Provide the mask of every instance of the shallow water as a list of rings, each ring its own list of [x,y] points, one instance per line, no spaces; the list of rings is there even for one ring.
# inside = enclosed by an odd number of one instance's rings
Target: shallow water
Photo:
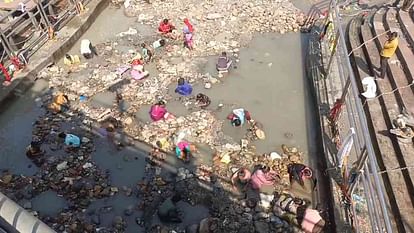
[[[134,147],[126,147],[121,150],[117,150],[113,143],[106,139],[99,139],[95,141],[96,145],[96,151],[92,155],[92,160],[102,169],[106,170],[110,172],[111,182],[119,187],[124,186],[129,186],[133,187],[138,181],[142,179],[146,162],[145,161],[145,152]]]
[[[292,33],[284,35],[267,34],[255,38],[248,48],[241,50],[239,62],[236,69],[231,70],[228,76],[223,77],[223,84],[216,85],[211,89],[204,92],[213,99],[212,104],[223,103],[225,107],[218,114],[219,119],[225,119],[226,115],[230,113],[232,108],[226,107],[233,104],[234,108],[243,108],[249,111],[253,119],[263,124],[267,139],[255,143],[259,152],[264,153],[276,150],[280,152],[280,145],[285,144],[297,146],[304,152],[308,152],[308,145],[307,130],[308,126],[305,107],[308,103],[305,97],[304,75],[302,59],[302,47],[301,34]],[[244,134],[244,129],[233,127],[227,122],[224,126],[224,132],[237,140]],[[284,137],[286,133],[294,134],[291,138]]]
[[[38,105],[35,100],[37,96],[47,90],[48,85],[44,80],[40,80],[23,96],[15,99],[6,104],[6,106],[2,106],[0,118],[0,165],[0,169],[8,169],[13,172],[28,175],[34,174],[37,170],[36,166],[25,156],[25,148],[30,144],[32,136],[32,125],[38,116],[42,113],[42,109]]]
[[[34,198],[32,200],[32,206],[33,210],[37,211],[43,215],[54,216],[58,214],[67,204],[66,200],[62,197],[60,197],[53,191],[47,191],[38,195]]]
[[[119,33],[127,31],[130,27],[138,30],[138,33],[131,36],[146,35],[154,35],[156,34],[149,25],[145,25],[135,21],[138,19],[135,17],[130,18],[124,16],[123,8],[119,9],[110,6],[103,11],[95,21],[92,27],[83,34],[82,36],[75,44],[69,52],[71,54],[80,54],[80,44],[81,40],[85,39],[89,39],[93,44],[97,44],[105,42],[112,39],[116,37]]]
[[[99,219],[101,223],[100,227],[110,227],[115,216],[121,216],[127,223],[127,227],[124,233],[140,233],[146,232],[142,228],[135,223],[135,218],[142,216],[142,212],[136,210],[136,208],[138,201],[136,197],[132,196],[128,197],[121,194],[110,198],[98,200],[92,203],[88,208],[86,212],[91,218],[95,214],[99,216]],[[124,211],[129,208],[133,209],[132,215],[128,216],[124,215]],[[116,205],[113,204],[116,203]]]

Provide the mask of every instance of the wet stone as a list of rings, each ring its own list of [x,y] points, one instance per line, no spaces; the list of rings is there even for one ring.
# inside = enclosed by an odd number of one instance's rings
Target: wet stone
[[[259,221],[256,221],[254,224],[255,228],[257,233],[268,233],[269,231],[269,227],[268,223]]]
[[[22,207],[25,209],[31,209],[32,207],[32,202],[28,200],[24,200],[23,203]]]

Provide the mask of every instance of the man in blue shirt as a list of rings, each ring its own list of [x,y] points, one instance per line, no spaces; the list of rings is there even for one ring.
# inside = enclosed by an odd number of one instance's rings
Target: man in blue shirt
[[[175,90],[175,92],[181,95],[186,96],[191,95],[192,91],[192,86],[187,82],[185,82],[184,78],[179,78],[178,82],[178,86],[177,87]]]
[[[66,134],[62,132],[57,136],[64,139],[65,146],[66,145],[72,147],[80,147],[80,138],[78,136],[71,134]]]

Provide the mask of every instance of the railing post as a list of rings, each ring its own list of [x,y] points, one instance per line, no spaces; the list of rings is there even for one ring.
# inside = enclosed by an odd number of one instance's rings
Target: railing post
[[[34,16],[32,11],[28,11],[27,13],[29,17],[32,22],[33,26],[38,30],[40,27],[40,26],[37,20]]]
[[[325,78],[327,78],[330,72],[330,70],[333,60],[334,54],[335,56],[336,48],[338,43],[339,37],[339,31],[338,29],[335,35],[335,39],[331,54],[331,56],[330,56],[326,71],[325,76]]]
[[[9,57],[12,57],[12,53],[9,43],[9,41],[8,41],[6,36],[4,35],[3,30],[0,29],[0,38],[2,42],[3,46],[4,49]]]
[[[10,49],[12,54],[18,51],[18,49],[15,42],[13,38],[13,35],[11,34],[10,33],[8,38]]]
[[[405,0],[403,1],[402,10],[405,11],[409,11],[412,4],[413,4],[414,0]]]
[[[37,0],[37,7],[39,11],[40,15],[44,25],[46,28],[47,31],[47,28],[51,26],[50,22],[45,12],[44,11],[43,6],[41,0]]]

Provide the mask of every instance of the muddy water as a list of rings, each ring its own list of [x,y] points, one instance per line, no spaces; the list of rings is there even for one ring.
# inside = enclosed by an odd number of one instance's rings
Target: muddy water
[[[274,34],[257,35],[248,48],[242,49],[240,55],[240,63],[236,63],[237,68],[221,79],[221,83],[213,85],[213,89],[205,90],[201,83],[194,87],[195,93],[202,92],[210,96],[212,100],[211,109],[215,109],[219,103],[225,104],[225,108],[215,112],[218,119],[225,120],[226,115],[234,108],[242,107],[251,112],[253,118],[263,124],[266,134],[266,140],[255,142],[259,152],[280,151],[280,144],[296,145],[312,159],[314,149],[312,145],[313,123],[309,116],[311,112],[302,61],[303,43],[304,38],[301,33],[280,35]],[[47,83],[39,81],[28,92],[5,108],[0,116],[1,136],[1,145],[0,169],[9,169],[16,173],[30,175],[37,171],[35,167],[24,155],[25,145],[29,145],[31,137],[32,123],[42,111],[36,104],[35,98],[47,89]],[[102,139],[97,139],[97,150],[93,155],[93,159],[99,167],[108,171],[111,175],[111,183],[117,187],[132,186],[143,177],[145,164],[144,157],[146,153],[140,150],[141,146],[128,147],[121,151],[116,150],[115,146]],[[140,28],[140,33],[148,35],[152,33],[147,26],[140,26],[135,22],[135,18],[125,18],[121,10],[107,8],[96,21],[93,28],[86,32],[82,38],[89,38],[94,44],[106,41],[114,37],[117,33],[128,30],[129,27]],[[88,213],[93,213],[105,206],[114,207],[111,211],[100,214],[102,225],[109,225],[115,215],[123,215],[123,211],[131,205],[136,205],[138,200],[135,196],[127,197],[121,193],[112,198],[93,202],[88,209]],[[53,214],[65,205],[54,193],[46,192],[37,197],[33,201],[33,206],[43,214]],[[185,218],[184,225],[197,222],[208,214],[206,208],[201,206],[191,207],[186,203],[182,203],[182,208],[193,214]],[[107,107],[112,106],[114,97],[113,93],[107,92],[94,96],[91,104]],[[238,141],[245,132],[245,128],[234,128],[226,121],[224,129],[224,133],[231,136]],[[174,115],[183,115],[189,112],[184,105],[177,101],[173,101],[168,104],[168,108]],[[144,232],[134,221],[135,217],[140,217],[141,212],[135,211],[132,216],[126,217],[128,224],[127,232]],[[141,121],[149,121],[149,106],[144,106],[136,115]],[[203,71],[216,76],[214,68],[215,58],[210,58]],[[197,159],[196,163],[211,163],[211,155]],[[210,155],[212,151],[205,145],[199,145],[199,149],[205,154]],[[174,169],[183,165],[172,158],[168,163]],[[56,200],[55,205],[40,205],[50,199]],[[71,53],[79,53],[79,42],[73,48]],[[303,8],[307,7],[305,3],[298,2]],[[308,192],[300,192],[305,196],[309,196]]]
[[[276,150],[280,152],[280,144],[296,145],[303,151],[308,152],[308,141],[307,134],[308,126],[306,116],[306,106],[303,65],[301,60],[302,52],[302,43],[300,34],[294,33],[285,35],[263,35],[255,38],[248,48],[241,50],[240,57],[240,62],[235,64],[237,68],[230,71],[229,75],[221,78],[222,84],[216,85],[212,89],[203,91],[213,99],[213,104],[223,103],[225,107],[218,114],[219,119],[225,119],[226,115],[231,112],[232,108],[243,108],[249,111],[253,119],[263,124],[266,135],[266,139],[262,141],[257,141],[256,145],[259,152],[263,153]],[[237,140],[243,135],[245,129],[233,127],[227,121],[224,125],[224,132]],[[215,64],[208,64],[210,72]]]
[[[20,174],[29,175],[34,174],[37,170],[36,166],[25,156],[25,148],[30,144],[32,136],[32,124],[42,112],[36,101],[37,96],[47,90],[48,85],[45,81],[39,80],[26,94],[11,101],[1,108],[0,123],[0,169],[8,169],[12,172]]]
[[[71,54],[80,54],[80,43],[82,39],[88,39],[94,44],[102,43],[107,41],[116,37],[119,33],[127,31],[130,27],[138,30],[138,33],[134,36],[145,35],[155,35],[156,33],[150,26],[146,25],[136,22],[137,18],[133,17],[131,18],[125,17],[122,9],[117,9],[110,6],[106,9],[105,9],[95,21],[93,25],[90,29],[86,31],[69,52]]]
[[[66,200],[62,197],[60,197],[53,191],[47,191],[40,194],[34,198],[32,200],[32,206],[33,210],[40,212],[43,215],[54,216],[58,214],[67,204]]]

